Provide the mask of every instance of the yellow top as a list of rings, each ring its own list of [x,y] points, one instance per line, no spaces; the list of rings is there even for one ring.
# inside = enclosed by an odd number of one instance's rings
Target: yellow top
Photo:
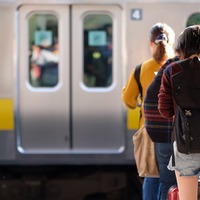
[[[127,107],[131,109],[135,109],[137,107],[138,103],[139,90],[134,75],[135,67],[132,71],[126,84],[122,91],[122,99],[124,103]],[[154,58],[151,58],[143,63],[141,69],[140,77],[140,81],[142,86],[143,98],[144,99],[146,95],[146,91],[148,87],[152,81],[155,76],[155,74],[161,66],[162,65],[158,64]],[[144,119],[143,100],[142,103],[142,117],[140,123],[140,128],[144,123]]]

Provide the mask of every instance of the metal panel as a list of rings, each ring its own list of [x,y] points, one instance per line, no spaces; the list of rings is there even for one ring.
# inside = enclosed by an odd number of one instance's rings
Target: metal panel
[[[87,6],[75,5],[72,9],[72,32],[74,33],[74,37],[72,41],[72,94],[73,104],[72,102],[73,122],[73,146],[74,150],[82,152],[98,153],[120,153],[124,148],[125,129],[123,123],[121,94],[122,86],[122,65],[123,67],[122,46],[122,11],[120,7],[116,6]],[[85,15],[90,13],[109,14],[113,20],[113,80],[112,85],[106,88],[88,88],[84,86],[83,81],[83,19]]]
[[[49,6],[42,5],[34,6],[28,5],[26,6],[22,6],[19,10],[19,46],[18,44],[19,54],[18,79],[17,91],[18,95],[17,102],[17,122],[18,148],[22,153],[59,153],[69,149],[70,145],[70,122],[69,73],[69,29],[68,31],[69,23],[69,6],[59,6],[55,5]],[[59,68],[59,83],[56,87],[48,88],[33,88],[30,84],[28,78],[28,52],[29,54],[28,45],[28,18],[30,14],[36,12],[52,14],[57,16],[59,24],[58,26],[59,38],[60,43],[59,46],[60,53]]]
[[[8,98],[12,97],[14,80],[13,82],[13,61],[14,57],[13,42],[13,37],[15,36],[14,29],[14,24],[13,20],[14,16],[13,11],[11,8],[7,7],[2,7],[1,5],[0,10],[0,44],[2,48],[0,48],[0,68],[1,72],[0,83],[0,98]]]

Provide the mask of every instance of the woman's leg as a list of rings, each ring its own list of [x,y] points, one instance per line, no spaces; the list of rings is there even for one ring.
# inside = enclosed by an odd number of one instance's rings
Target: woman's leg
[[[178,185],[179,193],[179,200],[197,200],[198,198],[198,176],[180,176],[180,174],[177,170],[176,172],[176,176]]]
[[[174,171],[170,171],[167,167],[171,155],[172,155],[171,149],[171,144],[167,143],[156,143],[156,157],[158,165],[160,177],[159,182],[160,180],[160,200],[166,200],[167,198],[169,188],[173,185],[177,185],[175,174],[175,172]]]
[[[160,192],[159,191],[159,178],[154,178],[146,177],[144,178],[143,187],[143,200],[158,200],[158,196]]]

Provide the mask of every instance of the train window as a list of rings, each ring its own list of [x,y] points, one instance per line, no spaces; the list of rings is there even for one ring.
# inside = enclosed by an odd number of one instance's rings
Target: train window
[[[103,14],[90,14],[84,17],[84,48],[84,78],[83,83],[88,87],[107,87],[111,85],[112,81],[112,53],[113,55],[112,44],[113,37],[112,32],[112,19],[109,15]]]
[[[29,78],[30,84],[34,87],[54,87],[58,82],[58,66],[59,60],[58,37],[58,21],[55,15],[49,14],[34,14],[29,17],[28,26],[29,24],[29,47],[30,51],[29,62]]]
[[[198,13],[195,13],[191,15],[190,16],[187,21],[186,27],[193,25],[200,24],[200,12],[196,12]]]

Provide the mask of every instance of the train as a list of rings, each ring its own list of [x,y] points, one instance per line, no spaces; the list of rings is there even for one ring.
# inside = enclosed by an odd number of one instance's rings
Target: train
[[[148,36],[151,26],[158,22],[165,22],[173,28],[177,37],[186,26],[200,23],[200,0],[194,0],[100,0],[0,0],[0,139],[0,199],[9,200],[13,198],[23,200],[34,199],[62,200],[101,199],[141,199],[141,178],[138,177],[134,159],[132,137],[138,128],[138,110],[130,110],[125,107],[121,98],[122,89],[132,69],[138,64],[150,57],[150,53],[148,45]]]

